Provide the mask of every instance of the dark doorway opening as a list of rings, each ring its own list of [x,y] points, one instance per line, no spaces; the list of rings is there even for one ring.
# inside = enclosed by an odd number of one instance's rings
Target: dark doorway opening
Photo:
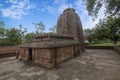
[[[74,53],[74,57],[78,56],[77,55],[77,51],[76,48],[78,47],[74,46],[73,49]]]
[[[31,61],[32,61],[32,48],[29,48],[29,55],[28,60]]]

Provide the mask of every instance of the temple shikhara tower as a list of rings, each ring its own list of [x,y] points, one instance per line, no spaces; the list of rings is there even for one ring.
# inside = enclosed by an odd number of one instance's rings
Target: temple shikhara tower
[[[75,10],[71,8],[69,8],[65,10],[64,9],[63,14],[61,14],[58,20],[57,27],[57,33],[61,35],[66,35],[73,36],[75,40],[79,41],[80,42],[81,50],[84,51],[84,40],[82,26],[81,21],[77,13],[75,13]]]
[[[79,17],[77,13],[75,13],[75,10],[71,8],[67,8],[67,9],[63,11],[63,12],[60,16],[57,23],[57,33],[53,34],[49,33],[42,34],[34,37],[34,41],[32,43],[28,43],[22,44],[20,45],[19,54],[19,59],[23,61],[29,61],[47,68],[53,68],[59,64],[60,63],[71,58],[73,58],[77,56],[81,53],[84,52],[84,40],[83,36],[82,25]]]

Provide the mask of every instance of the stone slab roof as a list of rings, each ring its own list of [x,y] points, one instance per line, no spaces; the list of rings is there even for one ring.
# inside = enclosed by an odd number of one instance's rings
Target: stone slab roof
[[[52,48],[63,47],[73,45],[79,44],[79,42],[74,40],[74,38],[70,36],[65,35],[61,36],[63,35],[53,34],[44,34],[42,35],[36,36],[34,41],[31,43],[29,43],[21,44],[20,47],[27,47],[31,48],[29,47],[34,48],[32,47],[37,48]]]

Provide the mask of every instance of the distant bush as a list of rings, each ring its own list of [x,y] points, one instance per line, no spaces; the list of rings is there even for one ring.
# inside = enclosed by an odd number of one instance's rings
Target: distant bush
[[[120,45],[117,46],[120,47]]]
[[[12,44],[8,43],[6,43],[0,42],[0,46],[14,46]]]
[[[89,45],[89,42],[88,41],[84,41],[84,45]]]

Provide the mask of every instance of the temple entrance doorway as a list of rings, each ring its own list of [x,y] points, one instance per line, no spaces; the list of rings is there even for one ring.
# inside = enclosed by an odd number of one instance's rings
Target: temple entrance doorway
[[[29,48],[29,52],[28,61],[32,61],[32,48]]]

